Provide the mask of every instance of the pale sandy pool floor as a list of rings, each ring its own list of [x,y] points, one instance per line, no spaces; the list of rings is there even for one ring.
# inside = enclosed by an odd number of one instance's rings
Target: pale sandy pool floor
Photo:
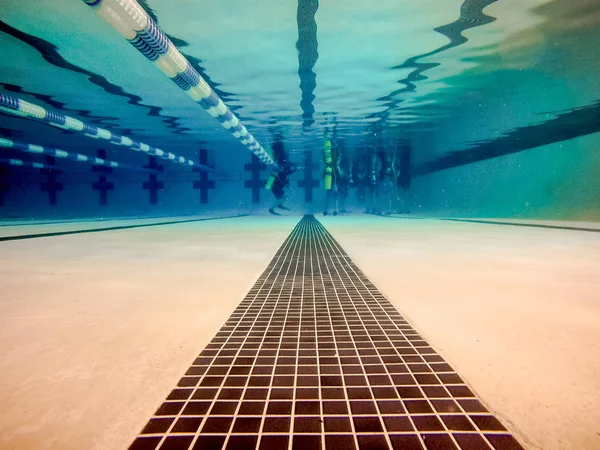
[[[206,344],[211,340],[256,281],[300,218],[245,217],[0,242],[0,346],[2,353],[0,360],[0,449],[127,449]],[[354,261],[432,347],[452,365],[489,410],[497,416],[527,449],[600,449],[600,234],[594,232],[430,220],[411,220],[358,216],[318,218]],[[66,231],[96,227],[98,223],[0,227],[0,236]],[[549,225],[591,228],[595,225],[553,222]]]

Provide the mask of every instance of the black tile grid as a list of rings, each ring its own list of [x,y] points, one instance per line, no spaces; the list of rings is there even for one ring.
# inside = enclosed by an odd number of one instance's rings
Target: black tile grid
[[[522,449],[520,445],[494,416],[489,413],[464,382],[412,327],[354,264],[340,246],[314,217],[306,216],[297,225],[254,286],[214,338],[201,353],[131,446],[131,450],[203,449],[210,450],[294,450],[465,449]]]

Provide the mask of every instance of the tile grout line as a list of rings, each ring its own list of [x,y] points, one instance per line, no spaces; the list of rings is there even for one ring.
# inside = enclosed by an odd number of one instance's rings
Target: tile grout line
[[[293,241],[295,237],[293,232],[284,242],[281,249],[276,253],[277,263],[281,258],[281,254],[283,253],[283,249],[287,248]],[[174,419],[170,429],[174,428],[178,419],[181,418],[181,414],[189,403],[193,397],[191,394],[190,396]],[[208,419],[208,413],[203,419],[192,442],[192,445],[198,437],[200,429],[202,428]],[[197,382],[196,387],[202,382],[208,372],[208,368],[206,371]],[[271,271],[268,267],[263,273],[263,274],[267,272],[272,273],[274,269],[272,268],[277,267],[277,264],[276,264],[271,267]],[[222,386],[217,389],[217,393],[215,394],[215,398],[217,398],[222,390]],[[226,341],[222,343],[221,348],[222,349],[224,348],[228,341],[231,337],[231,335]],[[165,440],[167,435],[163,436],[163,439],[159,445]],[[249,309],[249,306],[245,311],[244,315],[246,315]],[[254,302],[256,298],[255,294],[254,298],[250,304]],[[266,279],[261,286],[261,289],[266,282]],[[239,306],[234,310],[234,315],[237,310]],[[233,331],[232,329],[232,335],[235,330],[235,326]],[[245,300],[243,300],[241,304],[243,304]],[[229,322],[229,318],[225,323]],[[262,276],[258,278],[260,279],[263,275],[260,275]],[[219,354],[221,351],[219,349]],[[240,348],[241,351],[241,345]],[[260,288],[259,291],[260,293]],[[243,396],[243,391],[242,394]],[[212,405],[211,408],[212,410]]]
[[[446,424],[442,418],[440,414],[431,402],[431,400],[426,394],[423,390],[421,385],[417,383],[417,385],[426,399],[433,412],[443,425],[446,430],[450,435],[454,442],[454,443],[458,445],[458,443],[452,433],[452,430],[449,430]],[[471,424],[474,428],[486,441],[490,449],[493,448],[491,443],[487,439],[470,416],[464,409],[460,403],[457,403]],[[382,307],[379,299],[373,295],[372,290],[363,283],[363,285],[369,292],[373,300],[377,302],[388,317],[393,322],[393,321],[383,306]],[[341,252],[343,251],[340,246],[334,238],[328,233],[330,242],[338,248]],[[349,265],[354,273],[359,280],[360,278],[357,272],[357,268],[354,263],[350,263]],[[426,365],[431,369],[435,376],[439,381],[439,378],[433,369],[428,361],[424,360]],[[417,349],[412,343],[412,341],[407,341],[412,345],[414,350],[420,354]],[[390,302],[382,296],[385,300],[387,302],[392,306]],[[460,385],[466,385],[466,383],[460,383]],[[403,334],[402,330],[398,330]],[[323,230],[327,233],[325,229]],[[415,376],[411,374],[414,377]],[[413,423],[414,426],[414,420]]]
[[[422,385],[417,384],[418,388],[432,410],[435,411],[431,402],[429,398],[425,394],[421,386]],[[372,308],[369,308],[371,316],[374,319],[381,331],[385,333],[385,330],[381,327],[381,323],[377,319],[373,312]],[[378,405],[377,404],[378,415],[382,426],[386,426],[385,425],[382,414]],[[345,269],[343,269],[347,275],[350,281],[355,288],[357,288],[354,282]],[[393,380],[392,376],[386,366],[385,371],[385,372],[389,379]],[[418,429],[414,421],[409,414],[409,420],[411,420],[412,424],[415,429]],[[326,235],[326,238],[330,237],[330,242],[332,246],[337,243],[331,237]],[[393,321],[387,312],[382,308],[389,320],[393,323]],[[419,436],[423,445],[425,445],[422,434],[419,432]],[[389,337],[389,335],[386,335],[386,339],[393,345],[393,343]],[[377,355],[383,366],[385,367],[381,358],[381,355]],[[361,322],[366,330],[366,327],[363,320],[361,318]],[[416,380],[413,373],[410,374],[410,377]],[[370,292],[367,286],[363,282],[363,286]],[[376,347],[371,337],[369,337],[374,347]],[[399,355],[402,360],[406,363],[406,359]],[[374,397],[372,388],[370,385],[370,389],[373,396]],[[397,327],[400,332],[404,335],[403,331]],[[444,425],[445,431],[449,431],[445,425]],[[345,290],[349,294],[346,286],[344,286]],[[412,346],[412,342],[409,339],[408,341]],[[373,300],[377,301],[375,297],[373,295]],[[441,419],[440,421],[443,425],[444,424]],[[389,437],[386,433],[388,440],[389,441]],[[341,254],[341,248],[339,248],[340,252]],[[335,256],[338,258],[339,262],[339,256]],[[416,352],[416,348],[413,347]],[[391,446],[391,442],[387,442],[390,444]],[[366,303],[365,301],[365,305],[368,306]],[[403,406],[406,408],[406,405]],[[360,280],[360,278],[356,277]],[[368,374],[367,377],[368,380]]]

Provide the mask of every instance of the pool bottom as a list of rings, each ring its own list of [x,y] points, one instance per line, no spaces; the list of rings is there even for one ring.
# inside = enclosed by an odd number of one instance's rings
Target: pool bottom
[[[287,237],[299,218],[246,217],[235,219],[8,242],[2,244],[4,264],[0,272],[2,332],[3,376],[0,448],[23,449],[126,448],[184,373],[196,354],[209,342]],[[589,406],[600,403],[595,343],[600,339],[598,302],[600,248],[594,233],[421,220],[415,221],[387,220],[371,216],[320,219],[351,257],[404,316],[458,372],[484,404],[530,449],[596,448],[598,412]]]

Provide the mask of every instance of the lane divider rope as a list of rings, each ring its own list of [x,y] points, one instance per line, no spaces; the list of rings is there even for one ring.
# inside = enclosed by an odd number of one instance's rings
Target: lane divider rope
[[[0,164],[3,165],[22,166],[26,167],[30,167],[38,169],[59,169],[55,166],[49,165],[43,163],[35,162],[29,162],[14,158],[0,158]]]
[[[168,77],[211,116],[215,119],[264,163],[271,167],[277,165],[269,154],[256,140],[252,135],[188,61],[135,0],[82,0],[89,6],[104,20],[109,24],[145,57],[152,62]]]
[[[79,133],[89,137],[108,141],[112,144],[129,148],[135,151],[143,152],[179,164],[187,166],[191,166],[205,172],[219,172],[213,168],[206,165],[197,164],[193,161],[182,156],[178,156],[172,153],[136,140],[117,134],[105,129],[89,124],[79,120],[28,102],[22,99],[2,93],[0,93],[0,110],[13,115],[43,122],[58,128],[65,129]]]
[[[91,164],[97,166],[102,166],[114,168],[122,168],[139,171],[150,172],[158,172],[154,170],[136,167],[128,165],[124,165],[117,162],[96,157],[89,157],[82,154],[70,152],[64,150],[32,144],[22,143],[14,141],[4,138],[0,138],[0,148],[12,149],[17,151],[34,154],[41,154],[71,160],[77,162]],[[19,164],[11,164],[15,165]]]

